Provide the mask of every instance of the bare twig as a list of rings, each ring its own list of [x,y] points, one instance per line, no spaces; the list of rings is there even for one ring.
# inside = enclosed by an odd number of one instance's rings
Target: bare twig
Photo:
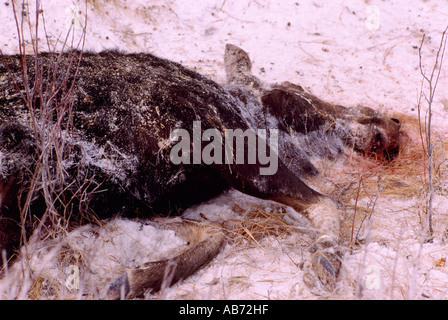
[[[422,64],[422,51],[425,35],[423,35],[421,43],[419,47],[419,68],[423,79],[422,80],[418,102],[418,115],[420,127],[420,135],[422,143],[422,147],[426,156],[428,163],[425,169],[428,175],[428,191],[427,214],[427,230],[428,242],[433,238],[433,227],[432,222],[434,190],[433,176],[434,164],[434,149],[436,144],[432,142],[432,108],[439,79],[442,68],[447,39],[448,25],[443,32],[438,50],[436,54],[435,61],[429,76],[426,73]],[[423,123],[421,116],[422,108],[422,98],[425,99],[427,106],[426,115]],[[423,92],[425,82],[428,87],[428,93]]]
[[[8,66],[6,57],[0,49],[0,54],[10,79],[14,86],[29,114],[29,121],[34,137],[36,160],[30,167],[30,172],[26,173],[28,177],[22,181],[18,196],[18,204],[22,232],[21,237],[25,255],[24,278],[19,296],[24,298],[28,287],[26,282],[30,275],[29,257],[28,246],[39,239],[41,231],[49,227],[48,222],[52,228],[53,235],[66,231],[71,212],[70,206],[75,198],[81,199],[78,208],[86,207],[88,196],[87,191],[92,185],[95,191],[99,186],[92,184],[92,179],[86,179],[80,187],[66,181],[70,178],[65,162],[70,158],[71,131],[73,126],[73,116],[71,100],[82,56],[85,40],[87,21],[87,9],[85,16],[85,21],[80,38],[76,43],[73,26],[68,30],[64,40],[60,44],[62,48],[60,52],[56,52],[58,43],[52,49],[47,31],[42,4],[40,0],[35,0],[34,7],[35,12],[31,16],[28,2],[23,0],[20,11],[16,6],[15,1],[11,1],[18,38],[19,55],[21,71],[19,76],[15,76]],[[37,225],[32,236],[28,240],[27,235],[28,226],[33,224],[31,209],[32,202],[38,195],[42,196],[45,203],[45,212],[37,221]],[[46,60],[40,58],[39,45],[39,30],[44,30],[48,51]],[[32,46],[32,55],[27,57],[26,50],[27,38]],[[67,61],[62,70],[60,62],[63,56]],[[31,21],[33,16],[36,21]]]

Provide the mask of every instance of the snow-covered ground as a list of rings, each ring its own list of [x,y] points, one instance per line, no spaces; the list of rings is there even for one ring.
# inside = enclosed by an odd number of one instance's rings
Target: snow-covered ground
[[[419,68],[419,46],[425,33],[422,61],[427,74],[431,71],[443,32],[448,24],[448,2],[435,0],[346,1],[254,0],[247,1],[229,0],[127,0],[87,1],[87,32],[85,49],[96,51],[112,48],[128,52],[149,52],[184,64],[219,82],[224,83],[223,53],[226,42],[238,45],[248,52],[253,62],[253,73],[267,83],[288,81],[299,84],[324,100],[348,106],[362,104],[401,119],[410,144],[419,137],[412,119],[417,119],[417,101],[422,79]],[[446,181],[446,162],[440,165],[440,179],[434,202],[434,241],[426,244],[421,239],[421,230],[424,219],[424,192],[405,192],[403,187],[417,181],[424,183],[424,173],[421,164],[410,166],[411,172],[388,171],[376,202],[376,188],[365,190],[362,179],[366,165],[346,159],[341,164],[322,165],[323,177],[318,181],[310,181],[323,192],[335,196],[341,188],[351,182],[354,196],[342,198],[341,211],[345,226],[342,239],[347,249],[343,263],[344,268],[336,291],[327,298],[362,299],[446,299],[448,295],[448,266],[445,262],[448,252],[448,207]],[[303,282],[300,265],[306,252],[306,242],[301,235],[293,234],[262,239],[257,243],[229,244],[211,264],[182,283],[149,298],[188,299],[316,299]],[[115,275],[120,266],[138,264],[137,259],[151,257],[152,244],[138,232],[145,228],[130,222],[106,227],[119,230],[134,241],[112,242],[107,231],[95,231],[96,237],[87,244],[81,241],[90,232],[87,227],[72,234],[73,244],[68,251],[65,266],[78,264],[90,270],[90,275],[81,279],[81,285],[66,280],[78,275],[76,269],[50,270],[59,267],[50,254],[45,257],[51,264],[41,276],[40,286],[59,285],[62,296],[82,297],[83,292],[100,299],[103,285]],[[45,0],[43,4],[50,44],[54,44],[65,35],[72,21],[78,35],[86,13],[84,1],[57,1]],[[441,146],[448,137],[448,65],[442,68],[433,107],[434,142],[439,139]],[[17,39],[10,1],[0,3],[0,46],[4,53],[17,53]],[[368,213],[375,204],[369,227],[364,230],[366,242],[348,249],[353,218],[359,226],[362,207]],[[11,269],[9,279],[0,282],[0,298],[15,297],[10,280],[17,281]],[[107,266],[95,267],[94,257],[99,249],[110,258]],[[155,230],[146,233],[160,236],[155,243],[177,244],[170,234],[163,236]],[[228,211],[232,206],[230,202],[227,207],[212,206],[207,209]],[[43,250],[52,253],[58,251],[45,245]],[[364,190],[356,198],[358,186]],[[128,245],[133,249],[123,250]]]

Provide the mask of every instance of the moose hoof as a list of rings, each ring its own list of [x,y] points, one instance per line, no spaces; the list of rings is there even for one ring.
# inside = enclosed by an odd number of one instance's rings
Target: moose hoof
[[[325,237],[322,237],[310,248],[311,256],[308,262],[305,266],[305,273],[303,279],[305,283],[311,290],[314,294],[321,295],[332,293],[335,288],[338,275],[341,267],[340,254],[337,248],[337,243]]]
[[[126,298],[130,290],[130,287],[128,277],[126,273],[123,273],[123,274],[114,279],[111,283],[107,291],[107,299],[112,300],[122,300]]]

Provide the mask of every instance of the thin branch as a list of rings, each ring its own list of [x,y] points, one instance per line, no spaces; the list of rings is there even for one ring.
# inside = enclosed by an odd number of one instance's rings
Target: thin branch
[[[419,67],[422,77],[422,81],[420,90],[420,94],[418,98],[418,113],[420,136],[424,152],[428,160],[428,165],[424,167],[427,171],[428,177],[428,193],[427,216],[427,222],[428,240],[432,240],[433,232],[432,218],[433,212],[434,184],[433,185],[434,153],[435,144],[432,143],[432,106],[443,64],[443,62],[447,40],[448,25],[443,32],[430,76],[428,77],[422,65],[422,52],[425,36],[424,34],[419,48]],[[423,124],[422,122],[421,116],[422,104],[421,106],[423,96],[425,98],[427,105],[427,115]],[[428,87],[428,95],[423,91],[424,87],[424,83],[426,83]],[[424,133],[426,137],[424,137],[422,127],[424,127]]]

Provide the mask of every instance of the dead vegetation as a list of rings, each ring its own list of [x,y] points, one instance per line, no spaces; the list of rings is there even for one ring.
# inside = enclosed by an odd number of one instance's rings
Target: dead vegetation
[[[20,184],[17,196],[17,204],[20,215],[21,238],[23,261],[28,262],[22,264],[24,279],[15,285],[22,289],[17,294],[17,298],[36,297],[36,288],[43,286],[38,277],[33,281],[29,263],[34,253],[28,250],[29,246],[33,247],[35,243],[44,239],[61,237],[68,232],[73,210],[88,211],[88,194],[97,188],[89,178],[79,184],[75,182],[67,184],[71,177],[68,171],[73,146],[71,142],[72,126],[72,109],[71,98],[74,82],[68,82],[70,77],[76,78],[78,67],[82,57],[82,50],[85,42],[86,20],[82,29],[80,38],[76,40],[73,21],[64,37],[55,42],[50,39],[47,32],[44,11],[41,1],[37,0],[34,3],[11,1],[12,12],[16,26],[21,73],[21,77],[15,77],[8,64],[8,60],[0,49],[1,62],[16,90],[14,94],[19,95],[27,114],[21,120],[30,124],[30,142],[35,152],[35,157],[24,166],[29,170],[20,172],[18,180],[13,182]],[[43,215],[37,220],[31,208],[33,202],[39,195],[43,200]],[[68,70],[60,70],[59,60],[63,51],[72,51]],[[52,62],[46,67],[39,65],[38,55],[43,44]],[[26,56],[30,51],[34,58],[33,65]],[[0,179],[9,181],[4,175],[0,166]],[[29,68],[33,68],[32,77],[29,72]]]
[[[252,206],[248,208],[242,208],[238,206],[234,206],[233,209],[236,214],[242,216],[242,218],[228,221],[226,224],[230,225],[227,231],[231,241],[237,245],[256,246],[262,248],[264,247],[260,243],[261,239],[268,237],[273,237],[280,238],[298,232],[298,228],[286,222],[282,217],[286,214],[283,212],[267,212],[266,210]]]
[[[400,144],[400,151],[392,161],[387,161],[362,156],[349,150],[343,159],[332,165],[325,163],[320,163],[320,170],[324,173],[324,177],[320,177],[312,182],[318,189],[332,197],[338,204],[340,209],[346,214],[342,224],[342,239],[351,244],[357,242],[356,236],[365,222],[374,211],[377,200],[387,197],[395,197],[399,199],[412,199],[420,203],[417,209],[422,226],[427,212],[423,201],[428,196],[427,157],[420,138],[421,126],[418,118],[403,114],[393,114],[392,117],[399,119],[402,126],[402,134]],[[433,151],[433,180],[435,193],[439,195],[447,194],[446,180],[448,176],[446,157],[446,153],[448,149],[448,141],[438,138]],[[443,134],[433,129],[433,136],[437,137]]]

